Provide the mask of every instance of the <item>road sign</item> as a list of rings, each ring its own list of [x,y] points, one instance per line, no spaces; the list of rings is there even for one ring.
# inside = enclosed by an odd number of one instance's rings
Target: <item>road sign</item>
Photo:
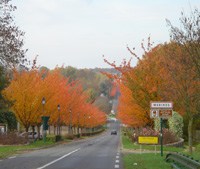
[[[150,108],[153,109],[173,109],[173,102],[171,101],[151,101],[150,104]]]
[[[159,112],[159,118],[172,118],[172,109],[160,109]]]
[[[138,143],[141,144],[158,144],[158,137],[147,137],[139,136],[138,139]]]
[[[150,118],[158,118],[159,116],[159,109],[150,109]]]

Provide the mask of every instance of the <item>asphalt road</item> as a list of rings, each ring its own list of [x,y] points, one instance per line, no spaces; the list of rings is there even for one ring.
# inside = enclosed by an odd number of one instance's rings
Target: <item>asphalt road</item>
[[[37,150],[7,158],[0,161],[0,169],[113,169],[118,168],[123,169],[123,167],[120,150],[120,122],[117,120],[111,120],[108,124],[109,130],[101,135],[82,140],[76,141],[50,148],[45,149]],[[112,129],[117,130],[117,135],[110,135]]]

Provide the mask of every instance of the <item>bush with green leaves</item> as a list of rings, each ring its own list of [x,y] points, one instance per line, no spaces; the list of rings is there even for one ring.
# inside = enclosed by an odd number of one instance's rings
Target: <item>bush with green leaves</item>
[[[11,131],[15,131],[13,130],[17,129],[17,122],[15,114],[13,112],[6,110],[0,110],[0,123],[6,124],[8,125],[8,129]]]
[[[49,142],[54,142],[55,144],[56,140],[56,135],[47,135],[46,137],[46,141]]]
[[[173,111],[173,115],[171,119],[170,117],[168,120],[169,126],[169,130],[173,132],[177,137],[181,138],[183,134],[183,128],[184,124],[183,121],[183,117],[177,113],[178,112]],[[155,122],[154,125],[154,129],[157,130],[160,128],[160,118],[156,118],[154,122]]]
[[[184,124],[183,121],[183,117],[176,112],[173,112],[173,117],[169,119],[168,120],[169,124],[169,128],[172,132],[176,134],[177,137],[181,138],[183,134],[183,128]]]

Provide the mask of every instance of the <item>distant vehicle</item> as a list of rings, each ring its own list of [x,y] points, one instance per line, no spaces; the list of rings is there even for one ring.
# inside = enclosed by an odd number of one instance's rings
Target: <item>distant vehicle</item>
[[[27,134],[28,136],[28,138],[31,139],[33,138],[32,133],[32,131],[27,131],[29,132],[24,132],[20,134],[20,136],[25,137]],[[34,139],[38,138],[38,133],[37,132],[36,130],[34,133]],[[39,138],[42,139],[43,139],[43,136],[40,132],[40,137]]]
[[[111,135],[114,135],[112,134],[117,135],[117,131],[116,130],[112,130],[111,133]]]

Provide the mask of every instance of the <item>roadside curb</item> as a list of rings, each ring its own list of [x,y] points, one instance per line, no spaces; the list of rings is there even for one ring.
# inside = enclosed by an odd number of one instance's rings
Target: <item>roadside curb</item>
[[[94,137],[94,136],[98,136],[106,132],[108,130],[104,130],[103,132],[96,135],[93,135],[89,137],[75,139],[70,141],[64,141],[60,142],[50,145],[39,147],[38,148],[26,149],[28,151],[32,151],[37,150],[44,149],[57,146],[60,145],[67,144],[73,142],[80,141],[78,140],[83,140]]]

